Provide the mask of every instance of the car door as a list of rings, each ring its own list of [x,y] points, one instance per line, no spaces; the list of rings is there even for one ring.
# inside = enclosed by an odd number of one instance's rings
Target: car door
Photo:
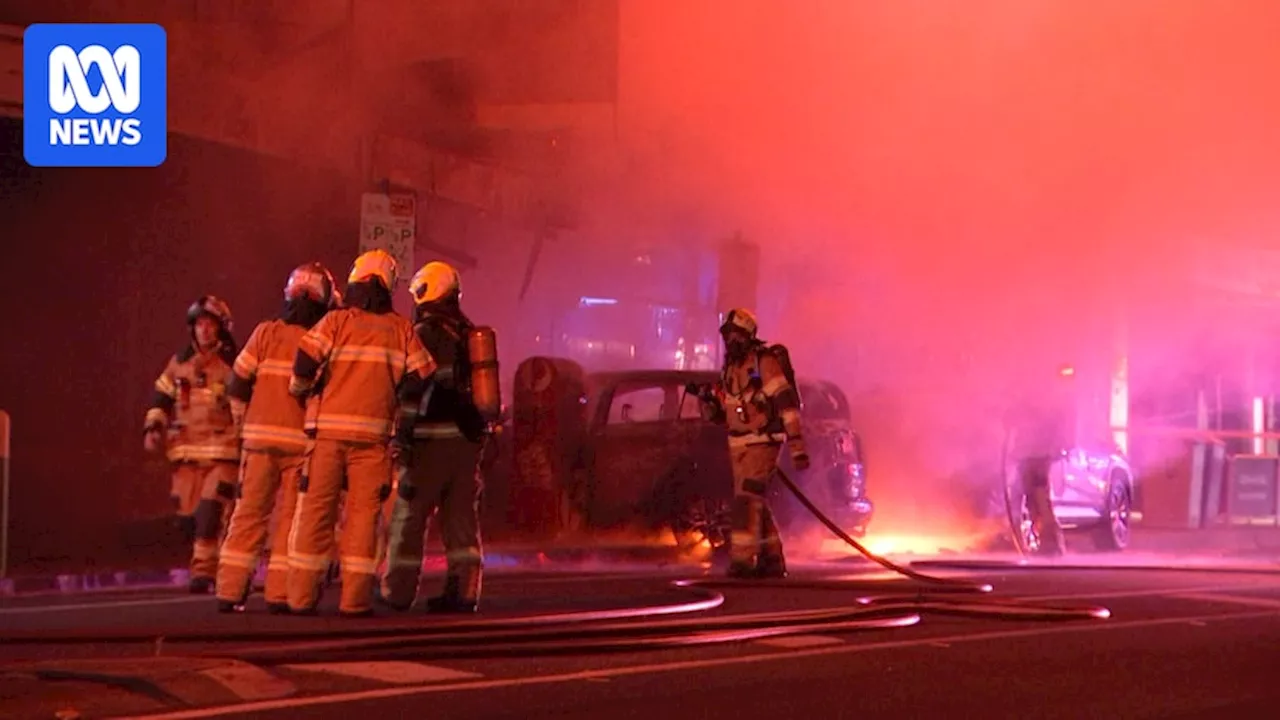
[[[1091,507],[1104,508],[1108,497],[1112,454],[1117,449],[1113,440],[1099,438],[1095,438],[1085,446],[1086,456],[1085,456],[1088,499]]]
[[[715,503],[727,502],[732,496],[732,479],[727,442],[727,432],[724,427],[703,419],[700,401],[696,395],[684,393],[682,388],[674,388],[680,394],[680,409],[675,438],[672,445],[673,454],[679,457],[684,475],[678,478],[682,485],[681,492]]]
[[[590,509],[593,525],[611,527],[629,523],[649,506],[656,485],[670,470],[673,446],[679,440],[676,399],[668,383],[623,380],[602,394],[596,412],[590,442],[592,447],[591,468],[592,487]]]
[[[1071,447],[1064,451],[1056,465],[1057,478],[1051,475],[1051,484],[1054,502],[1066,505],[1078,505],[1087,504],[1091,493],[1088,474],[1087,454],[1083,448]]]

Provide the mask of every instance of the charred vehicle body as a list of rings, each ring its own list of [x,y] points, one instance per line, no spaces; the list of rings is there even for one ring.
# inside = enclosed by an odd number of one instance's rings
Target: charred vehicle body
[[[718,377],[714,371],[676,370],[638,370],[586,373],[574,362],[558,358],[534,357],[522,362],[516,373],[511,429],[504,441],[508,461],[490,475],[496,485],[507,485],[505,518],[492,517],[501,510],[493,506],[489,520],[529,535],[552,529],[671,531],[680,547],[719,546],[727,541],[728,509],[733,491],[724,429],[703,419],[698,399],[686,386],[711,384]],[[802,416],[811,457],[810,469],[797,473],[784,459],[784,468],[818,504],[851,533],[863,534],[874,508],[865,490],[866,472],[860,439],[850,426],[848,403],[843,393],[832,383],[801,378]]]

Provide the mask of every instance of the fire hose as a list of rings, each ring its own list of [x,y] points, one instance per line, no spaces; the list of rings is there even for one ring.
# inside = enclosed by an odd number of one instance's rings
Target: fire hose
[[[886,569],[922,583],[947,587],[979,593],[989,593],[994,588],[988,583],[977,583],[961,579],[939,577],[925,574],[895,563],[871,551],[844,530],[817,507],[781,468],[777,468],[776,473],[778,478],[814,518],[820,522],[837,537],[853,548],[868,560]]]
[[[1109,618],[1110,612],[1101,606],[1067,607],[1019,602],[1015,599],[955,600],[955,594],[991,594],[992,584],[925,574],[873,553],[822,512],[783,470],[777,469],[778,478],[816,520],[869,561],[921,585],[912,591],[861,595],[850,605],[807,610],[665,620],[671,615],[715,610],[722,606],[726,596],[710,587],[723,582],[725,587],[750,587],[751,581],[691,579],[673,581],[674,588],[696,593],[697,598],[678,603],[514,618],[349,626],[304,630],[282,626],[250,632],[228,632],[138,633],[54,635],[46,632],[4,637],[5,644],[44,645],[89,644],[152,645],[157,656],[165,646],[191,647],[185,654],[239,658],[265,665],[294,662],[301,658],[384,659],[393,657],[438,658],[510,657],[685,647],[818,632],[848,632],[918,625],[924,613],[1006,620],[1093,620]],[[809,584],[815,589],[848,590],[855,587],[846,580]],[[804,589],[803,583],[787,582],[779,587]]]
[[[502,621],[427,628],[386,637],[354,638],[246,648],[234,652],[234,656],[260,664],[291,662],[299,657],[336,654],[347,661],[401,657],[421,659],[543,655],[685,647],[817,632],[848,632],[911,626],[920,623],[923,613],[1005,620],[1096,620],[1111,617],[1104,606],[1067,607],[991,599],[979,602],[952,601],[945,597],[959,593],[985,594],[994,591],[991,584],[924,574],[871,552],[819,509],[782,469],[777,469],[778,478],[819,522],[873,563],[941,593],[943,597],[931,596],[924,588],[914,593],[880,594],[858,597],[852,606],[707,618],[671,619],[647,619],[641,622],[572,623],[540,621],[504,626]],[[674,581],[675,587],[708,591],[715,582],[700,578]],[[719,607],[725,596],[715,593],[704,601],[710,607]],[[814,585],[822,589],[849,589],[849,582]],[[725,580],[726,587],[743,587],[751,582]]]

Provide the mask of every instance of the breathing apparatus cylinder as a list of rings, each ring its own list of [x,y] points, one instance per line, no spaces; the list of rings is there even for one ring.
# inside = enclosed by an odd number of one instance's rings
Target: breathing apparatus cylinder
[[[470,382],[471,386],[472,402],[487,425],[492,427],[498,424],[502,410],[499,367],[496,343],[496,334],[492,327],[480,326],[469,331],[467,337],[467,346],[471,369]]]

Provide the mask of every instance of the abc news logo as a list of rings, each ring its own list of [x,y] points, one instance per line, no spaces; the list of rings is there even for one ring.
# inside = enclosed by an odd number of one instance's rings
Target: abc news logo
[[[23,36],[23,120],[24,156],[30,165],[40,167],[156,167],[167,157],[167,36],[163,27],[155,24],[38,24],[27,26]]]
[[[63,117],[77,110],[96,117],[111,108],[121,115],[133,114],[141,104],[141,56],[137,48],[131,45],[121,45],[113,53],[100,45],[88,45],[78,53],[68,45],[58,45],[48,55],[49,77],[48,99],[50,110]],[[142,141],[142,122],[139,118],[55,117],[49,120],[51,145],[116,145],[135,146]],[[97,93],[90,89],[88,74],[94,67],[103,79]]]

